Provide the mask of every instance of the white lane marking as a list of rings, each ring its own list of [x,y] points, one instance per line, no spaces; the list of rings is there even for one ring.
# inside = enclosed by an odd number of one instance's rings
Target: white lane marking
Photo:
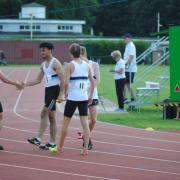
[[[172,163],[180,164],[180,161],[176,161],[163,159],[153,158],[142,156],[129,155],[121,153],[112,153],[103,151],[91,150],[91,152],[96,153],[110,155],[115,156],[119,156],[131,158],[142,159],[147,160],[158,161]],[[27,144],[27,142],[23,141],[8,139],[4,138],[0,138],[2,140],[12,142],[22,143]],[[73,150],[80,151],[80,149],[68,147],[65,147],[63,148]]]
[[[180,141],[164,140],[161,139],[147,138],[136,136],[124,135],[112,133],[105,132],[99,131],[94,130],[93,132],[101,134],[104,134],[113,136],[126,137],[134,139],[147,140],[159,142],[163,142],[174,143],[180,144]],[[16,101],[15,105],[13,109],[14,114],[15,114],[23,119],[24,119],[34,122],[38,122],[38,123],[40,122],[31,118],[29,118],[18,113],[17,112],[17,107],[18,105],[23,92],[23,90],[22,90],[19,95]],[[25,82],[26,82],[28,78],[31,71],[32,70],[29,70],[25,78]],[[79,128],[71,127],[69,128],[79,130]],[[75,117],[73,118],[78,118],[76,117]]]
[[[105,134],[114,136],[125,137],[131,138],[144,140],[148,140],[160,142],[167,142],[180,144],[180,141],[165,140],[161,139],[147,138],[136,136],[125,135],[113,133],[111,133],[100,131],[93,130],[93,132],[101,134]],[[57,105],[57,106],[60,112],[62,111],[62,109],[60,104]],[[75,119],[79,119],[79,117],[74,115],[73,118]],[[122,128],[126,128],[125,126],[117,125],[118,128],[118,126]],[[97,121],[99,122],[97,123],[101,123],[104,124],[104,122]],[[158,132],[160,131],[154,131],[154,132],[152,131],[151,133]],[[106,123],[109,125],[110,125],[110,123]],[[132,127],[131,129],[133,129]],[[143,131],[145,131],[144,129]],[[172,133],[171,134],[172,136]]]
[[[16,111],[18,105],[23,92],[23,90],[21,90],[15,104],[13,110],[14,114],[15,114],[20,117],[22,118],[22,116],[18,113]],[[28,78],[31,71],[30,69],[26,75],[25,79],[25,83],[26,82]]]
[[[162,151],[175,152],[179,153],[180,151],[176,150],[169,149],[159,148],[152,147],[148,146],[141,146],[133,145],[118,143],[114,143],[103,141],[92,140],[94,141],[92,142],[96,142],[102,144],[114,145],[118,146],[122,146],[133,147],[143,149],[148,149]],[[5,128],[17,131],[19,131],[23,132],[36,134],[37,132],[32,131],[28,130],[20,129],[7,126],[2,126]],[[72,140],[77,141],[78,139],[68,136],[67,138]],[[49,135],[45,133],[44,135]]]
[[[20,155],[35,157],[38,157],[50,159],[60,160],[72,162],[81,163],[94,165],[105,166],[109,167],[118,168],[128,169],[142,171],[151,172],[165,174],[176,175],[180,176],[180,173],[171,172],[165,171],[155,170],[151,169],[141,168],[126,166],[119,165],[115,165],[100,163],[93,162],[87,161],[74,160],[65,158],[55,157],[46,156],[40,155],[36,155],[27,153],[23,153],[11,151],[3,151],[1,152],[6,153]]]
[[[151,138],[147,138],[136,136],[123,135],[119,134],[104,132],[100,131],[96,131],[94,130],[93,132],[101,134],[105,134],[113,136],[126,137],[135,139],[148,140],[159,142],[164,142],[175,143],[180,144],[180,141],[173,141],[167,140],[157,139]],[[23,119],[24,119],[34,122],[38,122],[38,123],[40,122],[31,118],[29,118],[18,113],[17,112],[17,107],[18,105],[23,92],[23,90],[22,90],[19,95],[16,101],[15,105],[13,109],[13,111],[15,114]],[[25,82],[26,82],[28,78],[31,71],[32,70],[29,70],[25,78]],[[69,128],[79,130],[79,128],[71,127]],[[59,110],[59,105],[58,108]],[[73,117],[76,118],[78,117]]]
[[[144,137],[135,136],[125,135],[113,133],[111,133],[100,131],[93,130],[93,132],[99,134],[103,134],[112,136],[125,137],[134,139],[147,140],[158,142],[162,142],[175,143],[180,144],[180,141],[165,140],[161,139],[148,138]],[[34,122],[38,123],[40,122],[31,118],[29,118],[20,114],[16,112],[17,110],[15,109],[13,110],[15,114],[23,119]],[[79,130],[80,127],[74,127],[70,126],[69,128],[77,130]]]
[[[35,171],[39,171],[51,173],[61,174],[75,176],[90,178],[100,179],[111,180],[117,180],[119,179],[105,178],[106,177],[91,176],[83,174],[72,173],[68,172],[58,171],[46,169],[42,169],[29,167],[25,166],[20,166],[9,164],[0,163],[0,166],[11,167],[15,168],[26,169]]]

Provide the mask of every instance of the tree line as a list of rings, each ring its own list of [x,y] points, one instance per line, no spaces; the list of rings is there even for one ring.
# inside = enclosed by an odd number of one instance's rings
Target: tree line
[[[22,5],[34,2],[39,3],[46,6],[47,14],[47,18],[51,19],[68,20],[85,20],[86,22],[84,29],[85,34],[89,34],[92,28],[93,28],[95,35],[114,36],[120,36],[125,33],[128,32],[136,36],[144,36],[148,37],[152,33],[157,31],[157,14],[160,13],[160,25],[161,30],[165,29],[170,26],[180,24],[180,0],[85,0],[87,1],[81,0],[0,0],[0,18],[3,19],[18,18],[19,13]]]

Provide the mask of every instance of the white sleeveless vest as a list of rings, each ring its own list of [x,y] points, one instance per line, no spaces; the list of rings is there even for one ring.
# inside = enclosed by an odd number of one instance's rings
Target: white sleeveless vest
[[[92,73],[93,79],[96,79],[96,77],[93,66],[93,61],[89,60],[88,63],[90,67]],[[91,98],[95,99],[98,99],[98,94],[97,87],[94,88],[93,97]],[[89,83],[89,88],[90,86],[90,81]]]
[[[45,66],[46,62],[44,62],[43,66],[43,70],[45,78],[45,87],[49,87],[57,85],[60,85],[60,80],[58,76],[54,70],[53,71],[52,65],[55,61],[59,61],[57,59],[53,57],[50,61],[48,67]]]
[[[74,71],[71,75],[69,83],[68,95],[67,99],[69,100],[76,101],[83,101],[88,100],[88,74],[89,76],[88,68],[88,64],[82,60],[82,63],[78,63],[74,61],[71,61],[71,62],[74,66]]]

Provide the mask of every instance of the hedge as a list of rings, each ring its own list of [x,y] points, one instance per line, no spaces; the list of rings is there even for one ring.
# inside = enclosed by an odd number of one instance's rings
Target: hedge
[[[94,59],[92,60],[98,61],[98,59],[101,63],[102,64],[114,64],[114,61],[110,55],[112,51],[116,50],[120,50],[120,51],[122,54],[123,55],[125,47],[125,45],[123,41],[122,40],[116,41],[118,40],[112,41],[114,40],[102,40],[98,41],[98,40],[96,41],[89,41],[81,42],[81,45],[85,46],[87,49],[87,51],[89,59]],[[136,47],[137,52],[137,56],[139,55],[147,49],[150,45],[150,43],[148,42],[137,40],[135,40],[134,43]]]

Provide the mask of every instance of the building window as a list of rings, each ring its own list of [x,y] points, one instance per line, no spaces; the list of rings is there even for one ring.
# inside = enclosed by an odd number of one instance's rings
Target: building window
[[[19,28],[21,29],[19,30],[24,30],[24,26],[22,25],[21,24]]]
[[[29,25],[26,25],[25,28],[27,30],[31,29],[30,28]]]
[[[36,28],[36,30],[40,30],[40,25],[37,25]]]
[[[68,31],[72,31],[73,30],[73,26],[60,26],[60,25],[57,27],[59,31],[64,31],[64,30]]]
[[[3,29],[3,25],[0,25],[0,31],[4,30]]]
[[[66,30],[69,30],[69,26],[66,26]]]

